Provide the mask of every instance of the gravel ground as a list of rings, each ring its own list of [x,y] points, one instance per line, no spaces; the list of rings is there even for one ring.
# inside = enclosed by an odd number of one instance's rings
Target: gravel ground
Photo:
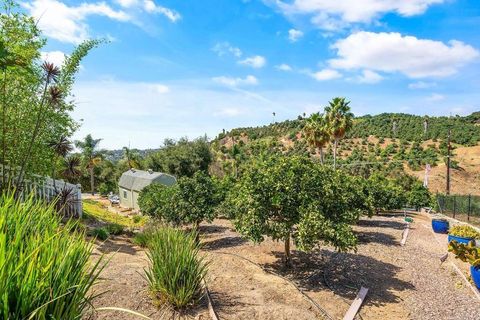
[[[480,319],[480,302],[450,264],[455,263],[468,276],[468,266],[450,256],[446,262],[440,263],[440,257],[447,251],[446,235],[436,235],[431,232],[429,216],[416,214],[405,246],[399,246],[405,225],[403,217],[379,216],[363,218],[355,228],[359,239],[358,251],[354,253],[337,253],[332,248],[324,247],[308,254],[293,250],[293,268],[287,270],[282,263],[283,244],[268,239],[260,245],[255,245],[243,239],[233,230],[229,221],[220,219],[211,224],[201,225],[202,239],[205,253],[211,261],[208,284],[219,319],[321,319],[323,315],[290,282],[269,272],[278,274],[292,281],[325,310],[332,319],[342,319],[361,286],[368,287],[370,290],[357,318],[368,320],[403,319],[456,319],[461,320]],[[103,274],[104,281],[97,287],[97,291],[109,291],[94,301],[96,307],[112,306],[132,309],[157,319],[169,319],[172,315],[156,309],[148,296],[146,283],[141,274],[147,265],[145,252],[129,243],[127,239],[120,238],[98,246],[97,251],[110,255],[120,249],[113,257]],[[209,319],[204,301],[188,314],[186,318]],[[97,314],[97,319],[132,319],[136,318],[117,312]]]

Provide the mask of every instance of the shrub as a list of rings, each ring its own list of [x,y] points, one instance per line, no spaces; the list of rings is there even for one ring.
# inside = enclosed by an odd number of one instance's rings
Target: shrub
[[[456,258],[457,258],[464,262],[467,262],[474,267],[480,267],[480,248],[475,247],[472,241],[467,245],[462,243],[458,243],[457,241],[451,241],[449,244],[448,251],[454,253]]]
[[[204,220],[211,222],[215,217],[215,209],[219,201],[219,194],[217,190],[217,186],[211,177],[201,172],[197,172],[191,177],[183,177],[179,179],[175,185],[168,187],[156,184],[149,186],[140,192],[139,203],[140,208],[144,214],[150,215],[163,220],[174,225],[191,223],[198,227],[199,223]]]
[[[480,239],[480,234],[477,230],[472,227],[468,225],[456,225],[452,227],[451,227],[449,231],[449,235],[456,236],[466,238]]]
[[[61,219],[55,212],[52,206],[46,206],[30,199],[23,203],[16,201],[10,196],[0,196],[0,205],[0,319],[37,319],[41,320],[52,319],[80,319],[90,306],[93,296],[88,292],[95,282],[101,269],[101,259],[94,265],[90,265],[90,255],[92,251],[92,243],[85,242],[83,233],[75,231],[75,225],[69,222],[62,226]]]
[[[132,217],[134,223],[137,224],[141,222],[143,218],[141,215],[134,215],[133,218]]]
[[[92,230],[91,234],[92,236],[101,240],[106,240],[109,238],[110,234],[108,230],[104,227],[99,227],[101,228],[96,228]]]
[[[119,235],[123,233],[124,229],[124,228],[122,225],[114,223],[113,223],[106,225],[106,230],[107,230],[109,234],[114,235]]]
[[[204,258],[199,256],[199,245],[197,242],[195,233],[185,233],[184,231],[170,227],[161,227],[151,234],[147,252],[150,263],[150,267],[145,271],[151,292],[160,302],[169,304],[177,308],[181,308],[194,303],[201,297],[202,283],[207,271],[207,263]]]

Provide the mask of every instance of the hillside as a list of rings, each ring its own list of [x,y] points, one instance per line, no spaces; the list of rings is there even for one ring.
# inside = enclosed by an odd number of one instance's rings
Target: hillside
[[[390,114],[368,115],[356,118],[352,129],[341,143],[339,148],[340,166],[354,174],[365,176],[379,170],[387,174],[399,170],[410,174],[423,181],[426,163],[432,166],[429,176],[429,187],[432,192],[444,192],[446,184],[446,169],[447,139],[450,128],[453,151],[451,177],[451,193],[480,195],[480,111],[464,117],[425,117],[406,114]],[[212,148],[215,152],[218,170],[230,170],[240,162],[247,160],[250,155],[265,152],[282,152],[288,154],[312,154],[302,136],[303,118],[295,119],[259,127],[237,128],[222,134],[212,141]],[[327,164],[332,158],[332,149],[329,145],[325,150]]]

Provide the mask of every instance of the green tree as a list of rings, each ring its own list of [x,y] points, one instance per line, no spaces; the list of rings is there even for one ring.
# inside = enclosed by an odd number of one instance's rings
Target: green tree
[[[206,221],[211,222],[215,217],[215,209],[219,201],[216,185],[210,176],[202,172],[197,172],[191,177],[182,177],[178,179],[177,183],[172,186],[166,186],[158,184],[150,185],[141,192],[139,198],[139,204],[140,208],[143,213],[160,219],[164,221],[175,225],[182,224],[193,224],[196,230],[202,221]]]
[[[136,168],[136,169],[140,168],[140,155],[136,152],[128,147],[124,147],[123,150],[123,159],[122,159],[127,165],[129,169]]]
[[[184,176],[190,177],[194,175],[197,171],[208,172],[209,165],[212,161],[212,155],[210,150],[210,146],[206,137],[201,137],[189,142],[188,138],[183,138],[176,142],[176,141],[170,139],[166,139],[162,148],[157,152],[150,154],[145,160],[144,167],[149,168],[155,171],[168,173],[180,178]]]
[[[69,153],[73,150],[73,146],[67,138],[63,136],[62,135],[59,139],[51,141],[47,145],[53,150],[55,159],[52,164],[52,173],[53,185],[56,190],[56,184],[55,180],[56,176],[56,169],[57,165],[55,160],[62,159],[62,160],[66,158]]]
[[[285,248],[285,260],[286,264],[291,264],[290,247],[292,238],[300,250],[309,250],[321,240],[334,246],[339,250],[355,249],[356,239],[351,228],[351,224],[356,222],[363,211],[369,207],[366,198],[358,187],[358,181],[340,172],[317,164],[304,157],[294,156],[273,156],[266,159],[252,162],[245,170],[241,178],[227,197],[227,203],[224,207],[229,209],[228,215],[232,217],[236,228],[241,234],[255,242],[262,242],[265,236],[269,236],[273,239],[283,241]]]
[[[333,99],[325,109],[326,116],[327,122],[330,132],[332,138],[334,143],[333,158],[333,165],[335,169],[336,167],[337,148],[340,140],[343,139],[347,132],[352,128],[354,115],[350,112],[349,101],[347,101],[343,98],[338,97]]]
[[[94,139],[91,134],[88,134],[83,141],[75,141],[75,146],[81,150],[81,155],[84,167],[86,168],[89,174],[90,178],[90,182],[91,194],[94,195],[95,191],[95,183],[94,170],[97,165],[101,163],[102,159],[101,154],[98,150],[98,145],[102,139]]]
[[[368,180],[368,194],[377,213],[383,210],[389,210],[400,209],[405,206],[407,200],[405,194],[405,190],[400,187],[394,180],[386,178],[382,173],[376,173],[371,176]]]
[[[309,147],[315,149],[319,152],[320,156],[320,160],[323,165],[323,161],[324,163],[323,149],[330,139],[329,131],[324,116],[318,113],[313,113],[310,117],[306,119],[305,125],[303,129],[303,133]]]
[[[69,137],[79,125],[69,116],[75,105],[72,101],[70,93],[81,61],[94,46],[98,45],[99,41],[87,41],[77,47],[65,61],[61,67],[42,62],[40,58],[41,49],[46,43],[33,18],[26,15],[19,9],[14,1],[4,1],[0,9],[0,99],[1,106],[0,115],[0,161],[6,171],[2,176],[2,187],[13,184],[22,187],[25,176],[34,173],[43,175],[51,173],[52,164],[55,160],[52,149],[47,146],[48,142],[57,139],[62,136]]]

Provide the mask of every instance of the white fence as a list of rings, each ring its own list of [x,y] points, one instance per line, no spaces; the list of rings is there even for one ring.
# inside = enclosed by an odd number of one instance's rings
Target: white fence
[[[23,183],[23,188],[20,195],[23,199],[31,195],[38,199],[45,200],[46,202],[50,202],[54,200],[58,197],[58,203],[61,207],[57,208],[62,211],[62,214],[68,217],[82,217],[83,207],[82,205],[81,184],[71,184],[62,180],[54,180],[48,177],[42,177],[37,175],[33,175],[25,179]]]

